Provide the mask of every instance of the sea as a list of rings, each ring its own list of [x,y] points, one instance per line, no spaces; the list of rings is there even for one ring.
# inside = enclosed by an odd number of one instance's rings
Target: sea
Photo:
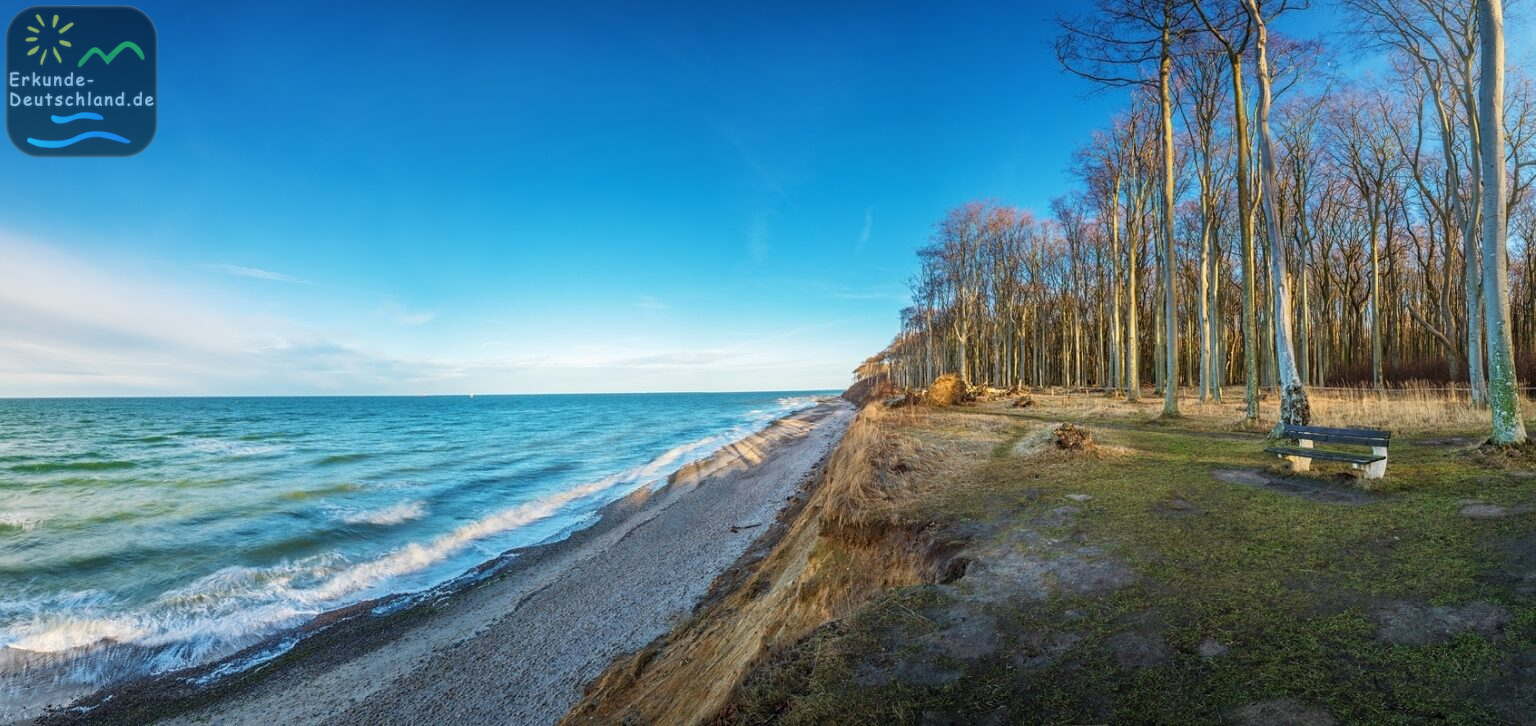
[[[557,540],[595,521],[599,508],[641,487],[656,486],[678,469],[834,392],[810,392],[383,397],[0,399],[0,722],[35,712],[37,693],[79,694],[134,677],[173,671],[219,659],[301,625],[323,612],[389,595],[431,592],[510,549]]]

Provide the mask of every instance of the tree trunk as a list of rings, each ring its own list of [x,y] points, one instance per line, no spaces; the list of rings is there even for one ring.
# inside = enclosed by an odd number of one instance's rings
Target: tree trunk
[[[1232,69],[1234,114],[1236,145],[1236,173],[1238,197],[1238,225],[1240,230],[1243,316],[1242,324],[1244,360],[1245,411],[1248,421],[1257,421],[1259,414],[1259,384],[1256,307],[1256,264],[1253,222],[1252,185],[1249,175],[1250,155],[1241,53],[1234,53],[1229,56]]]
[[[1293,350],[1289,284],[1284,262],[1286,257],[1278,229],[1278,215],[1276,199],[1276,174],[1269,120],[1271,100],[1270,76],[1267,55],[1267,30],[1257,0],[1244,0],[1256,32],[1256,70],[1259,84],[1258,131],[1261,168],[1260,192],[1265,214],[1267,236],[1270,244],[1270,262],[1273,298],[1273,315],[1278,383],[1281,389],[1281,409],[1280,424],[1303,425],[1310,423],[1311,412],[1306,390],[1298,376]]]
[[[1509,322],[1510,317],[1504,207],[1507,194],[1502,116],[1504,97],[1504,45],[1502,0],[1479,0],[1479,20],[1482,72],[1479,93],[1479,125],[1482,130],[1480,145],[1483,189],[1482,206],[1482,270],[1488,357],[1488,397],[1492,422],[1490,442],[1497,444],[1525,444],[1527,436],[1520,410],[1513,346]]]
[[[1127,324],[1126,347],[1126,383],[1127,399],[1134,402],[1140,400],[1140,373],[1138,315],[1138,258],[1137,249],[1139,240],[1135,237],[1128,235],[1127,246]],[[1126,230],[1130,231],[1129,216]],[[1137,231],[1140,232],[1141,225],[1137,224]],[[1126,211],[1129,215],[1130,209],[1129,205]]]
[[[1172,57],[1171,0],[1165,0],[1164,18],[1159,77],[1163,152],[1162,207],[1164,287],[1164,322],[1165,340],[1163,381],[1164,387],[1164,416],[1175,417],[1179,416],[1178,397],[1178,332],[1175,288],[1174,196],[1174,140],[1170,86]]]
[[[1368,203],[1369,228],[1370,262],[1369,302],[1372,352],[1372,374],[1373,388],[1380,391],[1383,387],[1383,341],[1381,328],[1382,322],[1380,287],[1381,276],[1379,271],[1380,263],[1377,238],[1379,230],[1379,210],[1381,189],[1379,187]]]

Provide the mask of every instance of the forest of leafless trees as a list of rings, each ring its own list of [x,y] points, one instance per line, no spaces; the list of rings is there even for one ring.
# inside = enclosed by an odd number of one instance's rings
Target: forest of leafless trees
[[[890,371],[900,385],[921,388],[943,372],[997,387],[1068,386],[1144,398],[1148,386],[1163,397],[1165,414],[1177,416],[1180,396],[1213,400],[1240,390],[1254,419],[1263,389],[1280,395],[1284,422],[1306,422],[1309,387],[1355,385],[1381,388],[1419,380],[1462,389],[1474,403],[1491,406],[1495,442],[1524,442],[1516,378],[1536,379],[1536,86],[1515,68],[1505,73],[1501,0],[1337,0],[1350,23],[1338,40],[1351,54],[1269,32],[1275,16],[1309,9],[1277,0],[1103,0],[1079,15],[1063,18],[1056,52],[1064,69],[1096,87],[1129,89],[1129,103],[1072,156],[1074,184],[1043,214],[988,200],[963,204],[935,223],[894,342],[869,362]],[[1372,66],[1354,77],[1341,69]]]

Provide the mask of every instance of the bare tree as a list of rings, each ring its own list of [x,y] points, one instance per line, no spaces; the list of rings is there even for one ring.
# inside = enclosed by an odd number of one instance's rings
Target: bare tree
[[[1479,240],[1482,217],[1482,186],[1476,160],[1480,152],[1482,130],[1478,122],[1477,95],[1474,91],[1478,38],[1477,0],[1342,0],[1342,4],[1351,12],[1367,36],[1413,60],[1429,82],[1430,102],[1435,104],[1446,170],[1454,184],[1451,201],[1463,243],[1463,286],[1466,320],[1465,335],[1468,379],[1473,400],[1479,403],[1486,401],[1487,389],[1483,356],[1483,282]]]
[[[1285,266],[1285,246],[1278,230],[1277,175],[1270,129],[1270,110],[1272,95],[1268,50],[1267,21],[1263,13],[1261,0],[1244,0],[1255,32],[1256,65],[1259,93],[1257,110],[1258,134],[1261,167],[1260,190],[1271,254],[1270,261],[1272,283],[1274,334],[1278,374],[1282,398],[1280,424],[1304,425],[1309,423],[1311,415],[1308,397],[1295,363],[1289,281]],[[1276,12],[1286,10],[1286,4],[1282,2]]]
[[[1097,0],[1094,13],[1081,19],[1059,21],[1063,31],[1056,44],[1057,58],[1068,71],[1105,86],[1150,85],[1148,66],[1155,66],[1155,79],[1161,122],[1161,244],[1163,268],[1165,349],[1164,354],[1164,416],[1178,416],[1178,331],[1175,282],[1174,199],[1174,140],[1171,89],[1173,47],[1186,30],[1183,3],[1172,0],[1132,0],[1128,2]]]
[[[1257,339],[1256,269],[1250,167],[1249,131],[1244,86],[1243,60],[1252,36],[1252,23],[1246,10],[1234,2],[1226,5],[1222,14],[1208,13],[1202,0],[1194,0],[1194,7],[1210,33],[1225,48],[1230,68],[1229,76],[1233,87],[1232,102],[1234,129],[1238,227],[1240,232],[1242,287],[1242,324],[1244,356],[1245,411],[1249,422],[1258,420],[1259,379]]]
[[[1510,322],[1506,244],[1506,212],[1507,180],[1505,171],[1504,128],[1504,36],[1502,0],[1478,0],[1478,10],[1481,56],[1481,75],[1479,91],[1479,126],[1486,131],[1480,137],[1482,196],[1482,255],[1486,330],[1489,358],[1488,392],[1492,423],[1491,444],[1526,444],[1527,436],[1520,409]]]

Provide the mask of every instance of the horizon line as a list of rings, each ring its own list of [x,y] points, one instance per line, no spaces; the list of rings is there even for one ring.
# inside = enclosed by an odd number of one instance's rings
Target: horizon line
[[[451,398],[541,396],[655,395],[753,394],[784,393],[820,393],[845,391],[846,387],[840,388],[768,389],[744,390],[681,390],[625,391],[550,392],[534,393],[443,393],[421,394],[260,394],[244,395],[236,394],[124,395],[0,396],[0,401],[69,400],[150,400],[293,398]]]

